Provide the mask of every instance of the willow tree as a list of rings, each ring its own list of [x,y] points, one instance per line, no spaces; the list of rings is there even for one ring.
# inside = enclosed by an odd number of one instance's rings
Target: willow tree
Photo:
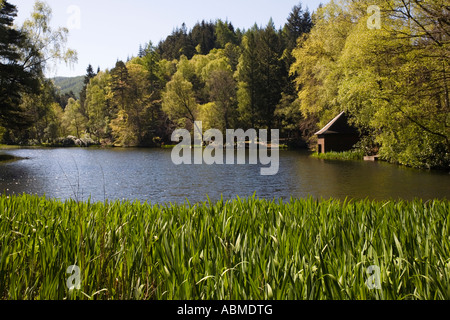
[[[309,34],[300,39],[297,47],[293,52],[293,56],[296,60],[291,67],[291,73],[296,76],[295,81],[298,91],[298,98],[301,111],[305,118],[320,118],[318,126],[322,126],[340,112],[342,108],[337,99],[338,93],[339,74],[337,71],[337,63],[339,59],[346,42],[347,37],[353,26],[350,15],[344,8],[332,1],[324,7],[319,8],[313,17],[314,26]]]
[[[340,85],[339,99],[353,115],[354,122],[371,134],[373,139],[380,148],[380,155],[387,160],[416,167],[448,167],[450,163],[450,117],[449,90],[450,22],[448,18],[450,12],[443,1],[385,1],[381,7],[383,14],[380,30],[367,28],[367,15],[362,16],[349,35],[339,63],[343,75]]]
[[[205,89],[207,102],[205,106],[201,108],[200,118],[204,123],[204,129],[221,129],[224,133],[226,129],[232,128],[237,125],[236,80],[235,82],[232,63],[228,58],[226,50],[222,49],[215,49],[205,56],[198,68],[196,69],[205,85]]]
[[[181,126],[189,125],[193,126],[197,118],[198,106],[193,89],[193,85],[182,76],[178,71],[173,77],[171,81],[167,83],[166,88],[162,96],[162,107],[164,112],[168,115],[171,120]]]
[[[315,116],[320,119],[318,126],[323,125],[339,112],[345,110],[350,114],[352,122],[366,135],[362,145],[380,153],[383,158],[390,161],[416,167],[440,167],[447,168],[450,164],[449,72],[450,12],[444,1],[388,0],[379,3],[378,27],[373,27],[372,20],[374,12],[370,9],[371,1],[365,0],[356,2],[348,0],[338,5],[333,1],[318,11],[314,18],[315,25],[307,39],[301,42],[294,51],[295,62],[291,70],[296,76],[301,112],[308,117]]]
[[[65,132],[66,132],[70,135],[77,136],[75,137],[81,138],[86,129],[87,121],[86,117],[83,115],[79,101],[72,98],[70,98],[68,104],[65,109],[62,118],[62,124],[64,128]]]

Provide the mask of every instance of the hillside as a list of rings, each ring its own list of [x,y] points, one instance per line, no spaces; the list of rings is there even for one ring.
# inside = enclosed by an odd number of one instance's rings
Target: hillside
[[[82,90],[83,86],[84,76],[80,76],[76,77],[57,77],[52,79],[55,83],[56,87],[60,88],[62,94],[71,92],[72,90],[73,92],[78,99],[79,97],[80,91]]]

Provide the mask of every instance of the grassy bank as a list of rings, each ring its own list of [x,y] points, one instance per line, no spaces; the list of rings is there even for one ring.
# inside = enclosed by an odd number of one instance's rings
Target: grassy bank
[[[449,201],[413,202],[328,201],[298,200],[282,203],[254,199],[238,200],[213,204],[154,206],[131,202],[95,203],[58,202],[32,196],[7,197],[0,196],[0,298],[5,299],[250,299],[450,299],[450,230]],[[69,291],[66,284],[70,274],[65,272],[70,265],[80,266],[81,289]],[[381,272],[381,290],[369,290],[365,282],[369,279],[368,267],[377,265]]]
[[[0,162],[11,161],[15,159],[15,157],[10,155],[4,154],[0,154]]]
[[[15,161],[19,160],[23,160],[24,158],[14,156],[7,154],[1,154],[0,152],[0,163],[3,162]]]
[[[16,149],[20,149],[21,147],[17,145],[10,145],[0,144],[0,150],[7,150]]]
[[[320,153],[322,154],[316,153],[318,152],[312,154],[311,156],[315,158],[327,160],[363,160],[364,158],[364,153],[360,151],[347,151],[343,152],[334,152]]]

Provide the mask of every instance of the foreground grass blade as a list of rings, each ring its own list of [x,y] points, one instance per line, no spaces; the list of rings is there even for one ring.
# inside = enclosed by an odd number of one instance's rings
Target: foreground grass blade
[[[87,203],[72,201],[63,202],[29,195],[0,197],[0,298],[5,299],[178,299],[249,299],[434,299],[443,300],[450,299],[450,250],[449,201],[376,202],[372,201],[293,199],[287,202],[251,198],[213,203],[156,205],[126,202]],[[66,273],[69,266],[78,266],[80,275]],[[69,291],[68,283],[75,284],[78,276],[80,287]],[[378,283],[379,279],[380,288],[370,288],[367,283]],[[379,274],[367,273],[372,270],[379,270]]]

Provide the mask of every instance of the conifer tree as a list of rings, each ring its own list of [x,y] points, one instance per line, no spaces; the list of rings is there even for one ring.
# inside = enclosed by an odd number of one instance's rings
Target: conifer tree
[[[31,93],[39,93],[41,70],[39,65],[32,69],[26,69],[21,60],[21,54],[20,50],[26,46],[26,34],[14,28],[14,20],[17,15],[17,7],[6,1],[1,1],[0,4],[0,125],[6,128],[21,128],[29,126],[32,120],[27,115],[26,111],[21,108],[22,93],[26,92]]]

